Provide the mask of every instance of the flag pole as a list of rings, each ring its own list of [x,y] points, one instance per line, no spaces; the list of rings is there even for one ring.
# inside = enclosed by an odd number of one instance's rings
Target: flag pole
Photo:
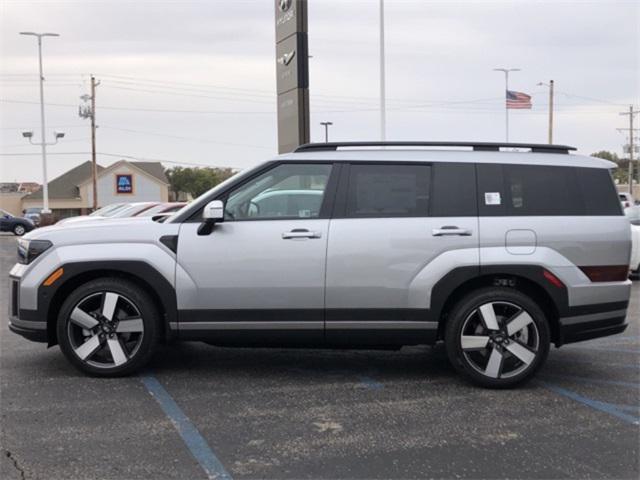
[[[506,142],[509,143],[509,111],[507,101],[508,92],[509,88],[509,73],[521,70],[518,68],[494,68],[493,71],[499,71],[504,72],[505,76],[505,132]]]
[[[509,140],[509,111],[507,102],[507,98],[509,89],[509,81],[508,83],[509,75],[509,71],[507,68],[505,71],[505,103],[506,125],[506,141],[508,144]]]

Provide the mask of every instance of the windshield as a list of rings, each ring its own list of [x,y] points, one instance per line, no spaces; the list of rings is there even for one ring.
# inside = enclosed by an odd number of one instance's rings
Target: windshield
[[[129,204],[120,203],[118,204],[114,204],[108,205],[97,210],[91,213],[89,216],[109,216],[108,214],[112,213],[127,206]]]
[[[108,216],[111,218],[123,218],[135,216],[137,214],[148,209],[155,205],[151,204],[132,204],[123,209],[121,209]]]
[[[8,217],[12,218],[13,216],[13,215],[1,209],[0,210],[0,216],[4,217]]]
[[[137,216],[152,216],[161,213],[172,213],[178,211],[185,205],[181,203],[179,204],[171,205],[163,204],[157,205],[146,210]]]

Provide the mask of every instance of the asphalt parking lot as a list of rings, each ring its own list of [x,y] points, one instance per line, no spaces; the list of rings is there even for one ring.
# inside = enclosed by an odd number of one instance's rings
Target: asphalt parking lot
[[[1,427],[0,477],[4,479],[190,478],[638,478],[640,426],[640,282],[634,282],[629,329],[620,335],[554,349],[536,380],[519,389],[504,391],[483,390],[466,384],[449,366],[442,348],[415,347],[396,352],[241,349],[214,348],[201,343],[186,343],[161,348],[148,369],[138,376],[120,379],[94,379],[80,375],[64,358],[57,347],[49,349],[10,333],[5,319],[0,323]],[[15,260],[15,237],[0,235],[0,312],[7,313],[7,274]]]

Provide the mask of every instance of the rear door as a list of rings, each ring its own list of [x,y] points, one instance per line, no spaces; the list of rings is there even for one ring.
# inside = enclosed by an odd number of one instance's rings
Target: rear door
[[[630,256],[629,227],[623,216],[608,169],[545,165],[503,164],[478,164],[481,255],[481,268],[499,264],[526,265],[543,265],[550,269],[568,285],[589,284],[589,279],[575,267],[615,267],[624,269]],[[584,295],[576,288],[570,290],[570,303],[592,303],[598,301],[592,290],[584,289]]]
[[[326,303],[326,337],[329,343],[341,345],[390,345],[426,343],[434,339],[437,331],[437,319],[430,316],[431,290],[434,284],[456,265],[478,266],[478,225],[475,192],[475,167],[471,164],[392,163],[355,163],[344,166],[339,185],[334,215],[330,223],[327,262]]]

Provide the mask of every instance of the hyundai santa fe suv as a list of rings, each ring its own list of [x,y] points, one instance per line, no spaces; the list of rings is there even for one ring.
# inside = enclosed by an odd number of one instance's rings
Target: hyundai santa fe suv
[[[18,242],[18,262],[10,272],[10,330],[32,340],[58,345],[70,362],[88,375],[113,376],[132,373],[149,360],[158,342],[197,340],[224,346],[287,346],[388,349],[443,341],[453,367],[475,383],[490,387],[509,387],[530,378],[545,361],[550,347],[623,332],[631,288],[628,278],[631,243],[629,223],[623,214],[610,173],[612,162],[570,154],[571,146],[435,142],[354,142],[346,144],[310,144],[230,178],[160,223],[152,221],[136,224],[120,221],[47,227],[30,233]]]

